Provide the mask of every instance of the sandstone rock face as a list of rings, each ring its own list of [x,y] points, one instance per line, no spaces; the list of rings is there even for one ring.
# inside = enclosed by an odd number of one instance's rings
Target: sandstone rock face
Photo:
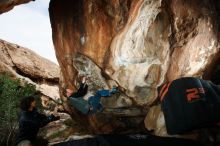
[[[27,3],[31,1],[34,1],[32,0],[1,0],[0,3],[0,14],[8,11],[12,9],[13,9],[14,6],[21,4]]]
[[[4,73],[7,72],[11,74],[13,76],[17,78],[23,79],[34,85],[36,85],[37,90],[39,90],[44,96],[48,97],[52,100],[56,101],[60,100],[58,84],[59,84],[59,70],[60,72],[59,66],[46,59],[41,57],[32,51],[14,44],[12,44],[2,40],[0,40],[0,73]]]
[[[187,2],[175,0],[170,4],[170,7],[173,12],[173,29],[175,41],[173,45],[173,51],[171,59],[172,64],[169,66],[168,75],[169,80],[173,80],[180,76],[202,76],[211,63],[212,64],[216,62],[216,57],[219,61],[219,21],[217,18],[219,15],[219,1],[212,1],[212,4],[208,1],[199,1]]]
[[[119,128],[132,129],[140,129],[144,119],[143,112],[136,111],[148,110],[157,98],[157,87],[166,81],[170,81],[177,78],[185,76],[198,76],[206,79],[210,79],[213,71],[220,59],[219,33],[220,34],[219,24],[220,8],[220,2],[216,0],[209,1],[205,0],[126,0],[122,1],[118,0],[71,0],[67,1],[51,0],[49,9],[55,49],[61,69],[62,75],[61,82],[61,92],[66,85],[76,90],[78,75],[87,76],[92,82],[90,90],[95,90],[99,88],[110,88],[114,85],[119,86],[121,90],[120,94],[116,95],[112,98],[102,100],[103,105],[108,108],[115,108],[110,112],[89,116],[82,115],[66,103],[65,108],[71,113],[72,117],[77,119],[88,129],[95,133],[107,133],[120,131]],[[166,135],[166,132],[161,123],[162,119],[160,108],[152,108],[150,114],[157,115],[156,119],[152,118],[145,119],[146,127],[155,128],[158,135]],[[66,97],[61,98],[66,101]],[[132,112],[137,114],[133,116]]]

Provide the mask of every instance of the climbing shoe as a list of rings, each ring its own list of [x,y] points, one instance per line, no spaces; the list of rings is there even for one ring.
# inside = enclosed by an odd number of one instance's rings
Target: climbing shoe
[[[119,92],[119,91],[118,87],[113,87],[110,91],[111,94],[114,94]]]

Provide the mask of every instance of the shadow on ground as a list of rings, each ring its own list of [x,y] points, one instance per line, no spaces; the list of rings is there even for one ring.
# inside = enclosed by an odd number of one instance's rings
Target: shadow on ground
[[[199,143],[199,142],[191,140],[185,139],[176,138],[160,137],[144,134],[136,134],[132,135],[97,135],[96,137],[92,138],[88,138],[84,139],[76,140],[69,141],[53,145],[54,146],[204,146]]]

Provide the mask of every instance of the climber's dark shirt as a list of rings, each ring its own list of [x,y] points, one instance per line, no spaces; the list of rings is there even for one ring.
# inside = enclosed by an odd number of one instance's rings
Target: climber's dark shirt
[[[20,115],[19,122],[19,131],[18,135],[16,139],[16,144],[23,140],[28,140],[33,141],[35,140],[40,127],[42,127],[46,125],[51,121],[50,117],[48,117],[42,114],[38,113],[36,109],[32,111],[22,111]]]

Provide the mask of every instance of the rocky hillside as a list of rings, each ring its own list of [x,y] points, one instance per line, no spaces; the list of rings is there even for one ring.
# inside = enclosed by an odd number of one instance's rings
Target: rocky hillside
[[[31,83],[32,84],[36,85],[37,89],[38,90],[45,96],[46,96],[52,100],[57,101],[59,100],[59,87],[58,89],[60,71],[59,66],[52,62],[42,57],[41,57],[32,51],[26,48],[24,48],[15,44],[12,44],[2,40],[0,40],[0,60],[1,58],[0,67],[0,73],[4,73],[7,72],[11,74],[13,76],[17,78],[23,79]]]

